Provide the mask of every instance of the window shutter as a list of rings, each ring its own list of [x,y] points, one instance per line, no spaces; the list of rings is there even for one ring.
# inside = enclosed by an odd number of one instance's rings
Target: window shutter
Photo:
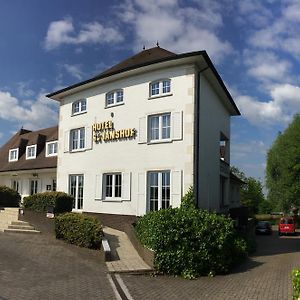
[[[175,171],[171,171],[171,204],[173,207],[177,207],[180,205],[182,196],[182,174],[181,170],[173,170]]]
[[[145,174],[144,172],[142,173],[138,173],[138,208],[141,207],[141,212],[138,211],[138,214],[143,214],[145,213],[144,209],[145,205],[147,210],[148,210],[148,206],[147,208],[145,198],[146,185]]]
[[[70,148],[70,131],[65,131],[64,136],[64,152],[69,152]]]
[[[23,194],[25,195],[29,195],[30,191],[30,185],[31,181],[28,179],[24,179],[23,182],[24,182],[23,189]]]
[[[98,174],[97,176],[96,174],[95,187],[95,199],[98,200],[102,200],[103,198],[103,176],[102,174]]]
[[[92,128],[91,126],[87,126],[85,129],[85,143],[86,149],[92,149],[93,144],[92,133]]]
[[[172,113],[172,139],[175,140],[182,140],[183,132],[183,131],[182,112],[180,111],[181,112],[176,112]]]
[[[147,141],[147,124],[146,122],[147,118],[145,117],[141,117],[139,120],[139,131],[138,133],[139,143],[146,143]]]
[[[130,196],[131,190],[131,173],[129,172],[127,173],[122,173],[122,200],[130,200],[131,198],[131,194]]]

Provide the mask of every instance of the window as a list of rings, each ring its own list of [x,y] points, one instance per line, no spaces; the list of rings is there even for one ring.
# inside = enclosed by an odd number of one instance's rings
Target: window
[[[38,191],[38,181],[37,179],[33,179],[31,180],[30,181],[30,195],[36,194]]]
[[[74,115],[79,114],[85,112],[86,112],[86,99],[81,99],[77,101],[72,104],[72,114]]]
[[[70,131],[70,151],[78,150],[86,148],[85,147],[85,128],[84,127],[80,128],[74,129]]]
[[[31,146],[27,146],[26,149],[26,159],[35,159],[36,157],[36,153],[37,145],[33,145]]]
[[[112,106],[120,104],[124,103],[123,102],[123,90],[115,90],[117,91],[112,91],[106,94],[106,107]]]
[[[19,150],[20,149],[17,148],[9,150],[9,162],[17,161],[18,159]]]
[[[46,143],[46,156],[48,157],[52,156],[56,156],[57,154],[57,152],[58,142],[56,141],[52,142],[50,142]]]
[[[161,96],[165,95],[170,94],[171,90],[171,80],[169,79],[165,79],[161,80],[150,83],[150,97]]]
[[[11,183],[11,188],[19,193],[21,192],[21,185],[19,180],[12,180]]]
[[[150,211],[156,211],[162,208],[164,209],[169,207],[170,205],[170,171],[160,171],[158,172],[149,172],[148,175],[148,196],[149,206],[148,206]]]
[[[171,116],[170,112],[165,114],[149,116],[149,141],[156,141],[170,139],[171,135]]]
[[[120,173],[113,173],[109,174],[104,174],[104,198],[106,199],[121,198],[122,194],[122,174]]]
[[[81,175],[70,175],[69,178],[69,194],[70,194],[74,197],[73,208],[74,209],[82,209],[83,207],[83,195],[84,179],[84,175],[80,174]]]

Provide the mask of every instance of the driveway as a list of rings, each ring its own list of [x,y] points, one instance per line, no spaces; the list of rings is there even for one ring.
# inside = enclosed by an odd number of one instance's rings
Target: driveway
[[[35,235],[0,233],[0,300],[19,300],[70,299],[115,299],[115,296],[107,278],[106,267],[100,252],[81,248],[71,245],[69,245],[50,236],[41,234]]]
[[[277,231],[274,231],[272,236],[257,236],[257,240],[258,248],[255,256],[250,258],[230,275],[221,276],[217,276],[213,278],[203,277],[196,280],[186,280],[179,278],[175,278],[164,276],[154,277],[144,276],[122,275],[122,278],[128,289],[131,295],[135,299],[151,300],[160,299],[186,299],[190,300],[195,299],[218,299],[223,300],[228,299],[242,300],[247,299],[266,300],[270,299],[290,300],[292,297],[292,287],[290,274],[293,268],[300,267],[300,236],[299,231],[297,236],[287,236],[278,237]]]

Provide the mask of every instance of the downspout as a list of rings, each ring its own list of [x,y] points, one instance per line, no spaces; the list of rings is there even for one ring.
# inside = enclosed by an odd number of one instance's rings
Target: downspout
[[[199,207],[199,166],[199,150],[200,140],[199,136],[200,124],[200,116],[199,118],[200,110],[200,97],[201,77],[201,73],[210,68],[208,66],[197,72],[196,94],[194,105],[194,127],[195,131],[194,132],[194,171],[194,187],[193,187],[196,200],[196,207]]]

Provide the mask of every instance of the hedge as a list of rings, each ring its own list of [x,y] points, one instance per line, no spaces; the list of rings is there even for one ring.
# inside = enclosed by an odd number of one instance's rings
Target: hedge
[[[44,192],[42,193],[38,193],[24,198],[23,200],[23,204],[24,208],[30,209],[36,211],[42,212],[46,212],[48,206],[53,206],[54,208],[54,213],[60,213],[73,211],[72,210],[74,198],[70,195],[67,194],[63,192]]]
[[[16,191],[6,186],[0,186],[0,207],[19,207],[20,205],[21,198],[20,194]]]
[[[203,275],[213,275],[219,273],[223,274],[227,273],[247,256],[247,248],[246,241],[237,234],[234,228],[232,219],[225,216],[194,208],[189,205],[184,205],[180,208],[170,208],[148,213],[139,219],[136,225],[136,229],[137,235],[142,244],[151,249],[155,252],[154,266],[158,272],[175,275],[180,275],[186,278],[193,278]]]
[[[296,269],[295,268],[292,272],[293,289],[293,299],[295,300],[299,300],[300,298],[300,268]]]
[[[102,230],[102,226],[99,220],[93,217],[85,215],[74,213],[66,213],[55,217],[55,233],[57,239],[62,239],[72,244],[87,248],[96,249],[100,249],[103,234]]]

